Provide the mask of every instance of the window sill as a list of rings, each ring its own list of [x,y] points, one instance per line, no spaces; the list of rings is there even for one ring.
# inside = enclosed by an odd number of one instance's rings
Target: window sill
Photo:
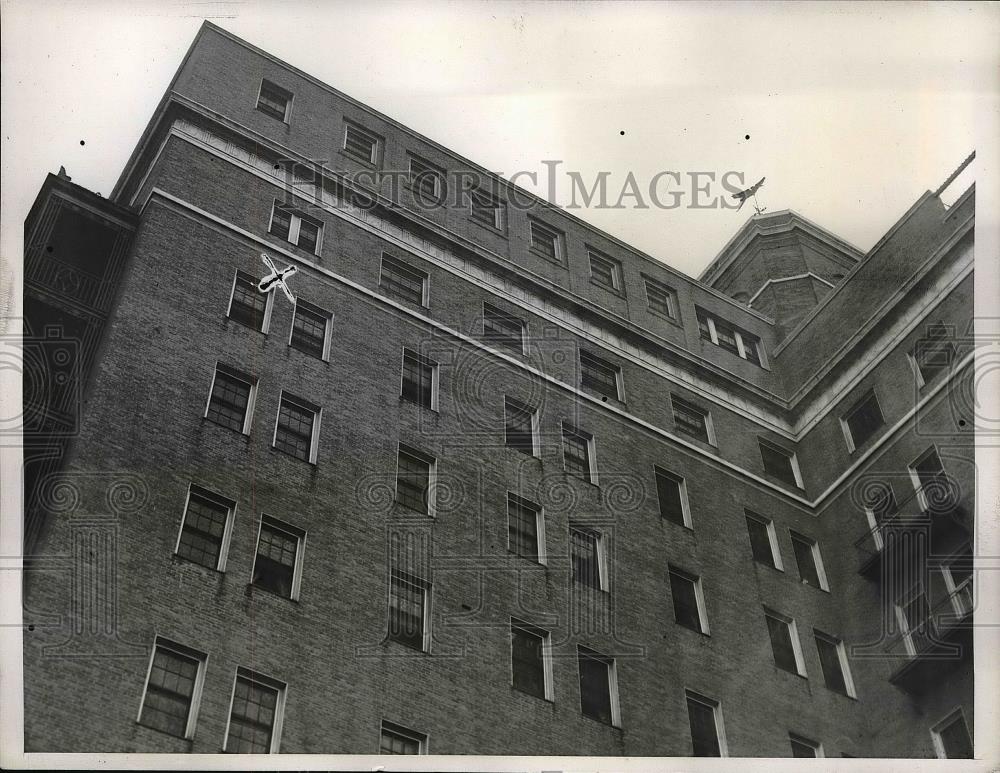
[[[400,403],[415,405],[424,410],[430,411],[436,414],[440,414],[439,408],[426,405],[403,395],[399,396]]]
[[[218,576],[223,576],[226,571],[215,567],[210,567],[174,552],[170,554],[172,562],[176,564],[198,567],[206,572],[210,572]]]
[[[379,289],[382,296],[393,301],[394,302],[402,304],[410,308],[426,311],[430,310],[429,304],[422,302],[417,303],[408,298],[404,298],[387,291],[380,285]]]
[[[713,451],[717,451],[718,449],[717,445],[711,441],[695,435],[685,430],[679,425],[675,423],[674,428],[675,433],[691,440],[693,440]]]
[[[317,253],[301,247],[297,244],[277,234],[275,234],[269,231],[267,235],[277,242],[280,242],[279,246],[284,249],[293,248],[297,253],[312,258],[319,259],[322,257]]]
[[[508,237],[505,229],[494,226],[477,219],[470,214],[467,220],[482,229],[492,234],[501,237],[507,241]]]
[[[138,720],[136,720],[134,724],[138,727],[147,730],[187,743],[189,747],[192,745],[194,739],[187,736],[178,736],[168,731],[144,723]]]
[[[623,299],[626,297],[624,292],[622,289],[613,287],[602,283],[591,278],[589,284],[598,288],[607,293]]]
[[[428,518],[433,520],[435,516],[432,512],[428,512],[415,509],[395,499],[393,501],[393,509],[397,511],[402,511],[401,515],[408,516],[419,516],[424,518]]]
[[[250,326],[245,323],[233,318],[227,314],[225,317],[225,320],[239,326],[257,333],[267,336],[267,330],[255,328]]]
[[[508,547],[507,551],[509,555],[516,559],[520,559],[529,563],[533,567],[535,567],[548,570],[548,566],[545,562],[538,559],[522,555],[517,553]]]
[[[565,470],[563,470],[564,475],[568,478],[573,479],[592,487],[596,489],[600,489],[600,485],[592,480],[584,478],[574,473],[571,473]]]
[[[769,569],[783,575],[785,574],[784,569],[764,563],[755,558],[753,560],[755,565]]]
[[[518,688],[511,683],[510,689],[513,694],[523,695],[543,702],[554,708],[555,706],[555,699],[537,695]]]
[[[522,451],[515,447],[504,444],[506,449],[515,453],[520,457],[525,457],[536,460],[541,462],[541,456],[534,452],[528,453],[530,452]]]
[[[688,534],[694,535],[694,526],[686,523],[679,523],[660,514],[659,518],[662,523],[667,523],[673,526],[684,529]]]
[[[800,579],[800,585],[814,589],[825,593],[830,594],[831,592],[829,588],[818,585],[813,584]]]
[[[711,639],[711,636],[709,632],[698,630],[690,627],[681,623],[678,623],[675,621],[676,626],[680,628],[703,637],[705,639]]]
[[[417,647],[402,641],[392,638],[387,635],[383,642],[384,646],[393,645],[405,648],[409,652],[427,656],[432,656],[429,650],[423,647]]]
[[[208,423],[231,432],[235,432],[240,436],[248,443],[251,441],[251,433],[235,429],[227,425],[215,421],[206,416],[202,416],[202,423]]]
[[[288,596],[285,596],[274,591],[269,590],[263,587],[258,586],[251,582],[246,585],[248,596],[257,593],[263,593],[270,597],[297,604],[299,603],[299,599]]]
[[[299,347],[292,343],[288,343],[288,348],[292,350],[296,351],[309,358],[324,363],[328,366],[330,365],[330,359],[327,357],[320,357]]]
[[[568,264],[564,259],[554,258],[550,257],[548,254],[534,248],[530,247],[529,248],[528,252],[533,255],[541,258],[547,262],[565,269],[568,269]]]
[[[379,164],[370,160],[351,153],[342,148],[337,151],[338,155],[351,161],[362,165],[369,169],[377,171],[379,170]]]
[[[647,306],[647,311],[652,315],[658,318],[666,321],[678,327],[683,329],[683,324],[679,319],[655,310]]]
[[[574,579],[573,582],[573,586],[579,588],[583,588],[596,593],[604,594],[604,597],[610,597],[610,589],[599,588],[589,585],[580,582]]]
[[[290,121],[285,117],[279,117],[269,111],[262,109],[259,105],[255,107],[256,111],[265,115],[274,120],[282,123],[286,128],[290,128]]]
[[[623,731],[620,725],[617,725],[612,722],[606,721],[581,713],[581,716],[586,719],[613,730],[621,734]]]
[[[308,464],[313,467],[317,467],[317,460],[303,459],[279,448],[273,445],[272,445],[269,450],[275,453],[281,454],[297,461]]]

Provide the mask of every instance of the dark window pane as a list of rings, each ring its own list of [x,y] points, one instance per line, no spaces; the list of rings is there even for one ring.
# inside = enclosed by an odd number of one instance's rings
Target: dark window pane
[[[389,617],[389,638],[396,641],[419,650],[424,650],[424,625],[425,587],[421,582],[393,570],[390,582]]]
[[[591,483],[591,475],[588,439],[563,427],[563,445],[564,467],[567,472]]]
[[[618,380],[619,369],[610,363],[585,351],[580,350],[581,386],[611,398],[620,399]]]
[[[558,262],[561,260],[558,247],[559,241],[558,235],[554,232],[537,223],[531,221],[530,226],[530,244],[532,249],[551,261]]]
[[[797,674],[798,670],[789,625],[784,621],[769,615],[765,615],[772,646],[775,664],[784,670]]]
[[[179,544],[177,550],[178,555],[213,569],[217,567],[223,538],[230,510],[224,505],[192,492],[190,495]]]
[[[380,753],[385,754],[412,755],[420,754],[420,741],[407,735],[383,727],[381,732],[380,749]]]
[[[744,348],[746,359],[756,365],[761,366],[759,350],[759,341],[746,333],[742,333],[741,336],[743,340]]]
[[[434,367],[432,363],[410,351],[405,349],[403,361],[402,397],[427,408],[432,408]]]
[[[767,443],[759,442],[759,446],[765,472],[791,485],[797,485],[790,455],[783,451]]]
[[[534,451],[533,436],[533,420],[534,412],[528,407],[506,400],[505,405],[505,440],[507,447],[513,448],[526,454],[533,455]]]
[[[936,451],[932,451],[914,465],[914,469],[922,487],[928,486],[932,486],[945,475],[942,464]]]
[[[619,273],[618,265],[613,261],[590,252],[591,271],[591,275],[594,282],[612,290],[617,290],[619,283],[618,279]]]
[[[851,411],[845,419],[853,442],[856,448],[861,446],[877,432],[885,423],[875,395],[871,394],[860,404]]]
[[[705,340],[711,341],[711,332],[708,318],[700,314],[698,316],[699,329],[700,337]]]
[[[665,287],[646,280],[645,284],[648,303],[650,309],[671,318],[675,318],[675,303],[672,291]]]
[[[661,517],[680,525],[685,525],[681,485],[680,481],[674,477],[658,470],[655,474],[659,507]]]
[[[311,452],[312,436],[316,412],[299,405],[284,397],[280,404],[274,447],[304,461],[309,461]]]
[[[794,738],[790,738],[790,742],[793,758],[813,758],[817,757],[816,748],[808,743],[798,740]]]
[[[735,354],[739,353],[738,346],[736,340],[736,334],[734,329],[726,324],[722,323],[718,320],[715,320],[716,333],[718,341],[718,345],[722,348]]]
[[[159,729],[176,736],[184,737],[186,730],[199,664],[198,660],[158,646],[155,651],[147,685],[147,689],[140,722],[145,725]]]
[[[601,589],[601,582],[599,560],[599,542],[597,534],[588,530],[570,528],[571,556],[574,581],[583,585],[597,589]]]
[[[541,698],[545,698],[545,686],[543,648],[543,636],[512,624],[511,634],[513,687]]]
[[[483,336],[486,341],[500,345],[514,353],[519,355],[523,353],[523,322],[518,318],[484,303],[483,322]]]
[[[671,590],[675,619],[677,623],[696,631],[703,632],[697,600],[695,581],[671,571],[670,576]]]
[[[242,433],[244,427],[251,388],[251,384],[235,376],[221,370],[217,370],[214,381],[207,414],[207,418],[216,423]]]
[[[792,542],[800,578],[804,582],[818,588],[822,586],[821,585],[815,559],[814,544],[800,537],[793,535]]]
[[[586,716],[610,724],[612,720],[610,685],[610,665],[605,659],[580,651],[578,656],[582,713]]]
[[[300,223],[297,246],[310,252],[315,253],[317,247],[320,227],[317,223],[300,216]]]
[[[502,228],[500,212],[500,204],[487,193],[480,190],[474,190],[470,192],[471,207],[470,212],[472,219],[476,221],[498,230]]]
[[[261,87],[257,105],[258,109],[280,120],[285,120],[287,105],[291,97],[288,92],[264,80]]]
[[[509,545],[511,550],[520,556],[534,560],[538,560],[538,545],[537,522],[538,510],[531,507],[521,500],[509,496],[508,503]]]
[[[345,151],[349,154],[370,163],[374,162],[374,154],[377,142],[373,137],[371,137],[352,127],[347,127],[345,133]]]
[[[297,537],[268,524],[263,524],[261,527],[252,579],[254,585],[284,597],[291,597],[295,570],[298,541]]]
[[[676,429],[706,443],[710,442],[707,426],[706,412],[672,395],[671,400]]]
[[[847,696],[847,689],[837,644],[817,635],[815,639],[826,686],[830,689]]]
[[[429,463],[403,451],[398,452],[398,467],[396,501],[412,509],[422,513],[428,513],[428,496],[430,469]]]
[[[329,319],[327,315],[307,307],[303,302],[296,303],[290,345],[305,353],[318,358],[322,358],[324,354],[327,329]]]
[[[235,687],[226,746],[226,753],[269,753],[271,749],[272,732],[277,708],[278,690],[244,676],[238,676]]]
[[[973,744],[963,716],[959,715],[950,723],[938,732],[947,758],[952,759],[973,759]]]
[[[402,262],[383,255],[380,279],[380,288],[390,294],[416,305],[423,305],[425,283],[427,278],[426,274]]]
[[[753,517],[746,516],[746,520],[753,556],[756,561],[773,568],[777,568],[775,562],[767,524]]]
[[[291,224],[291,211],[275,203],[269,232],[285,240],[289,239]]]
[[[717,757],[721,756],[720,746],[715,716],[715,708],[688,696],[687,704],[693,748],[693,757]]]
[[[257,290],[257,280],[242,274],[237,274],[234,286],[229,312],[229,317],[235,321],[257,331],[262,331],[267,304],[267,296]]]

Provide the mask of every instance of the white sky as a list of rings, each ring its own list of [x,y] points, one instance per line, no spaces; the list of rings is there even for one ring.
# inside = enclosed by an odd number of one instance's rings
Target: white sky
[[[537,171],[539,187],[521,177],[521,184],[548,199],[542,159],[558,159],[588,180],[607,170],[609,198],[616,200],[630,170],[644,190],[656,172],[745,172],[748,183],[767,175],[759,202],[772,211],[791,207],[866,251],[925,190],[936,188],[972,149],[996,137],[1000,88],[1000,6],[981,4],[784,3],[780,4],[529,3],[143,2],[6,1],[2,4],[3,184],[4,255],[17,254],[8,235],[17,231],[46,173],[65,165],[75,182],[107,195],[204,17],[495,172]],[[751,213],[719,209],[577,209],[584,219],[693,276],[699,273]],[[556,203],[569,203],[569,183],[563,175],[556,190]]]

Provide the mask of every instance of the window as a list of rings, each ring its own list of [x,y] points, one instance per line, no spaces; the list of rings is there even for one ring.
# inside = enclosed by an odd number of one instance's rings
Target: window
[[[415,305],[422,306],[427,306],[427,293],[428,275],[404,262],[383,253],[379,287],[387,293]]]
[[[256,108],[268,115],[284,122],[288,121],[292,99],[292,93],[265,79],[261,83]]]
[[[685,690],[686,700],[693,747],[692,756],[699,757],[722,757],[727,755],[721,710],[718,701],[699,695],[691,691]]]
[[[429,640],[429,631],[427,626],[430,585],[426,581],[404,572],[393,569],[390,578],[389,605],[389,639],[421,651],[426,651]]]
[[[522,320],[484,302],[483,311],[483,340],[507,349],[517,355],[522,355],[524,351],[524,334],[525,326]]]
[[[592,282],[614,292],[621,292],[621,266],[620,262],[606,255],[590,250],[589,253]]]
[[[678,319],[676,292],[671,288],[648,277],[644,277],[644,282],[648,307],[651,311],[674,320]]]
[[[897,623],[900,629],[904,646],[908,654],[912,657],[924,650],[927,645],[931,643],[929,636],[932,634],[930,608],[926,592],[921,584],[917,584],[898,597],[894,604]]]
[[[671,394],[671,405],[674,417],[675,428],[681,432],[711,445],[715,445],[715,439],[710,414],[705,410]]]
[[[508,492],[507,508],[508,512],[508,549],[517,555],[544,564],[544,523],[541,506]]]
[[[156,637],[147,675],[145,688],[138,719],[140,724],[183,738],[193,738],[204,676],[204,665],[208,656],[160,637]]]
[[[329,360],[330,332],[332,314],[321,309],[300,299],[296,299],[289,342],[290,346],[304,353],[325,361]]]
[[[607,580],[604,559],[604,552],[603,539],[599,533],[591,529],[571,525],[569,530],[570,538],[570,550],[574,582],[598,590],[604,590],[607,586]]]
[[[791,539],[801,582],[828,591],[828,586],[818,544],[812,539],[790,530]]]
[[[312,254],[319,254],[320,250],[322,229],[322,222],[305,214],[298,210],[274,201],[268,232]]]
[[[529,219],[530,245],[531,251],[553,262],[561,264],[565,262],[563,250],[562,236],[559,232],[533,219]]]
[[[622,400],[621,379],[621,368],[591,353],[581,349],[579,353],[580,363],[580,379],[581,387],[603,395],[605,399],[610,397],[616,400]]]
[[[321,409],[315,405],[282,391],[281,393],[273,443],[274,448],[301,460],[315,464],[318,456],[318,438],[321,420]]]
[[[536,627],[516,620],[512,618],[510,631],[511,641],[511,653],[512,683],[514,688],[536,697],[549,700],[553,700],[553,686],[552,665],[550,648],[551,644],[550,634]]]
[[[398,451],[396,493],[396,501],[400,504],[420,513],[433,515],[433,477],[435,473],[436,463],[434,459],[401,443]]]
[[[745,515],[752,552],[755,561],[770,567],[783,571],[776,535],[772,521],[749,511],[745,511]]]
[[[826,687],[845,696],[856,697],[855,689],[849,668],[845,647],[842,641],[814,629],[814,636]]]
[[[972,612],[974,608],[973,581],[974,562],[971,544],[967,543],[961,550],[946,559],[942,565],[942,573],[955,615],[960,618]]]
[[[239,666],[236,673],[224,751],[228,753],[278,753],[281,723],[284,705],[285,684]]]
[[[669,576],[675,621],[679,624],[697,632],[705,634],[709,633],[704,597],[700,578],[687,572],[673,567],[669,567]]]
[[[216,367],[205,416],[210,421],[244,434],[249,434],[256,390],[256,378],[219,363]]]
[[[765,473],[787,484],[802,488],[801,476],[795,454],[786,450],[763,439],[758,437],[758,443]]]
[[[783,670],[802,676],[806,676],[804,662],[799,643],[794,619],[769,610],[765,608],[764,614],[771,642],[775,665]]]
[[[789,732],[789,737],[793,758],[818,758],[823,756],[820,744],[806,738]]]
[[[686,485],[683,478],[661,468],[653,466],[660,514],[662,518],[682,526],[691,527],[691,517],[687,498]]]
[[[298,599],[301,580],[305,532],[295,527],[262,514],[251,583],[256,587],[286,598]]]
[[[874,391],[870,391],[855,404],[841,419],[849,451],[853,451],[862,446],[884,425],[884,419]]]
[[[972,739],[961,708],[958,708],[931,729],[931,733],[937,755],[940,759],[972,759],[974,754]]]
[[[538,431],[538,416],[537,411],[509,397],[505,397],[504,403],[505,417],[505,440],[506,446],[528,455],[539,456],[537,435]]]
[[[441,169],[419,158],[411,156],[409,160],[409,184],[411,189],[420,203],[425,205],[438,204],[442,203],[443,199],[445,174]]]
[[[258,291],[258,280],[249,274],[238,270],[235,275],[227,317],[258,332],[267,332],[271,307],[271,293],[265,294]]]
[[[211,569],[224,570],[227,548],[231,530],[232,517],[237,503],[192,484],[189,489],[181,530],[175,550],[176,555]]]
[[[954,335],[954,328],[943,324],[928,324],[925,336],[918,340],[910,354],[919,387],[926,385],[936,378],[939,374],[948,370],[956,360],[957,352],[955,345],[951,339]]]
[[[437,363],[409,349],[403,350],[401,398],[433,410],[437,410],[437,397],[438,367]]]
[[[413,755],[426,754],[427,736],[383,720],[381,724],[379,754]]]
[[[562,441],[564,465],[564,470],[569,474],[596,485],[596,471],[593,458],[593,437],[563,422],[562,429]]]
[[[582,646],[578,646],[578,659],[581,700],[581,709],[584,716],[615,726],[620,726],[620,721],[617,691],[617,677],[614,659],[600,654]]]
[[[731,324],[711,315],[702,309],[698,308],[697,313],[701,338],[740,357],[749,361],[758,366],[763,367],[763,349],[758,337]]]
[[[378,152],[379,142],[376,136],[361,128],[352,124],[345,125],[343,149],[346,154],[369,164],[375,164],[378,159]]]
[[[898,513],[898,506],[893,492],[889,484],[884,482],[872,487],[873,491],[865,508],[876,550],[882,550],[884,542],[881,531],[884,525]]]
[[[472,189],[470,193],[470,216],[473,221],[498,231],[504,231],[504,209],[502,205],[493,195],[482,189]]]
[[[922,510],[926,511],[931,509],[932,502],[939,505],[942,493],[950,491],[946,474],[936,448],[932,446],[928,449],[916,460],[909,465],[910,476],[916,490],[919,504]]]

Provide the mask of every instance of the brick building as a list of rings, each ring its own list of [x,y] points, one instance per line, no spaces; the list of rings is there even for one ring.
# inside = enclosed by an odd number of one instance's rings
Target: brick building
[[[108,200],[50,174],[26,220],[25,475],[25,751],[379,753],[680,756],[969,757],[973,722],[972,555],[975,480],[972,363],[974,188],[945,206],[940,190],[924,194],[867,254],[790,210],[751,217],[697,280],[670,268],[207,22],[188,52]],[[297,270],[283,291],[259,292],[263,254]]]

